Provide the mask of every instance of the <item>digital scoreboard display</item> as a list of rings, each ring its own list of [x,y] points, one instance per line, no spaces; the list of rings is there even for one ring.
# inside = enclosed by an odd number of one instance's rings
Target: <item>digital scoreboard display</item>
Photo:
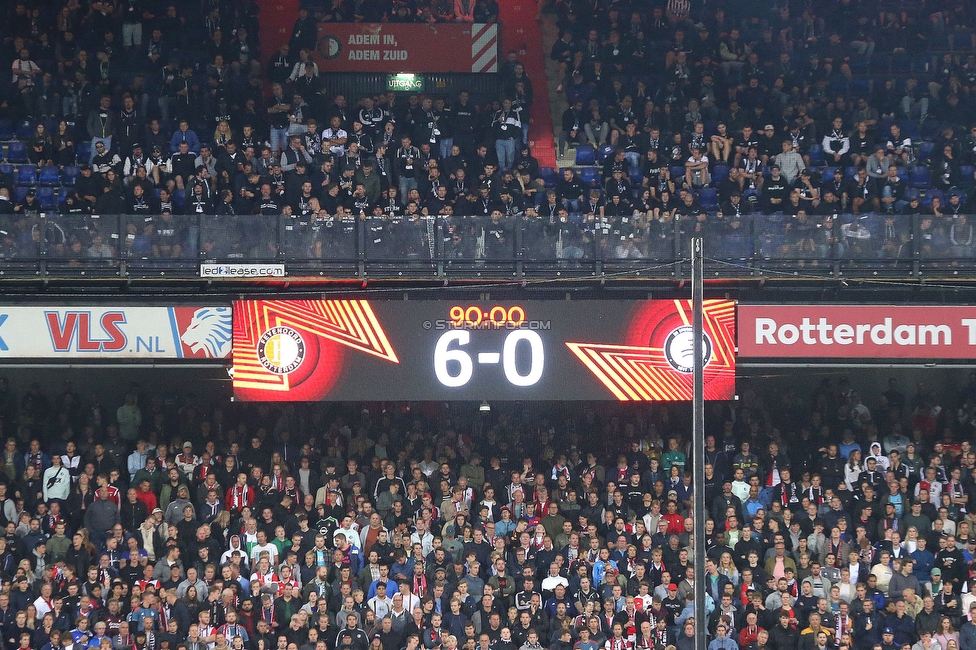
[[[691,400],[693,385],[692,301],[391,301],[338,299],[334,300],[247,300],[234,303],[233,381],[235,398],[247,401],[500,400],[587,400],[666,401]],[[717,300],[704,302],[705,399],[730,400],[735,390],[735,302]]]

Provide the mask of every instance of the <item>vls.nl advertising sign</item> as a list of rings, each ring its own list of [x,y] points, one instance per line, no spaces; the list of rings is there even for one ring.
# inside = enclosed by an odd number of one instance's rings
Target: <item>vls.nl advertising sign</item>
[[[156,359],[223,359],[231,356],[233,327],[231,306],[132,307],[128,306],[19,306],[0,308],[0,359],[82,359],[105,358]]]

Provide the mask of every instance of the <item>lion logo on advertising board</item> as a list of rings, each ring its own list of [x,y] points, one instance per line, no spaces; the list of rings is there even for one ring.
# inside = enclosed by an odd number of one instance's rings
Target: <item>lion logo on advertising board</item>
[[[228,307],[204,307],[196,310],[187,328],[180,338],[182,343],[188,346],[193,354],[197,354],[202,351],[207,358],[222,358],[226,356],[232,343],[232,309]]]

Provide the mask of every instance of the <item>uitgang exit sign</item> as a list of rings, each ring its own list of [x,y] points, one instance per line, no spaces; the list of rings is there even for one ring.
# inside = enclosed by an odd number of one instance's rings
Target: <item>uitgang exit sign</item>
[[[397,74],[393,75],[388,75],[386,87],[387,91],[402,92],[423,92],[425,89],[425,83],[422,76],[413,74]]]

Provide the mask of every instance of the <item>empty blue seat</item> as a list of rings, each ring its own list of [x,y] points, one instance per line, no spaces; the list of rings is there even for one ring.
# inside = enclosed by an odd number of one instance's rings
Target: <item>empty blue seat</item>
[[[917,165],[911,169],[910,182],[913,187],[923,189],[931,187],[930,177],[928,168],[922,165]]]
[[[821,165],[825,164],[825,157],[821,145],[817,144],[812,144],[809,149],[808,153],[810,158],[811,164],[816,165]]]
[[[920,143],[919,148],[918,160],[923,162],[930,160],[932,153],[934,149],[934,142],[924,141]]]
[[[911,138],[916,141],[919,137],[919,126],[917,121],[913,120],[905,120],[900,123],[900,127],[903,136]]]
[[[971,183],[974,179],[974,173],[976,173],[976,168],[972,165],[962,165],[960,168],[962,179],[963,177],[963,183]]]
[[[849,166],[845,168],[844,176],[846,180],[854,180],[857,173],[858,167],[854,166]]]
[[[950,35],[952,49],[962,51],[966,51],[974,49],[973,30],[963,29],[955,32]]]
[[[682,165],[674,165],[670,167],[670,173],[673,180],[675,180],[676,184],[680,185],[679,179],[684,178],[685,174],[685,167]]]
[[[22,202],[26,196],[28,189],[26,186],[16,186],[14,193],[14,202],[18,203]]]
[[[585,167],[579,171],[581,181],[585,184],[587,184],[593,187],[597,187],[600,182],[600,175],[599,170],[593,167]]]
[[[38,180],[36,167],[28,164],[29,165],[22,165],[18,168],[16,181],[17,185],[26,186],[32,186],[36,185]]]
[[[78,164],[88,164],[90,161],[91,149],[91,145],[90,141],[82,141],[77,144],[76,151],[76,156]]]
[[[729,174],[729,165],[715,165],[712,175],[712,180],[713,184],[717,186],[719,184],[727,178]]]
[[[928,53],[921,53],[916,54],[912,62],[912,68],[915,73],[928,73],[932,63],[932,55]],[[949,39],[940,39],[936,38],[931,40],[934,41],[943,40],[947,41]]]
[[[18,122],[15,133],[15,137],[19,140],[27,140],[31,138],[35,132],[35,124],[30,120],[23,120]]]
[[[25,143],[20,141],[13,141],[9,143],[6,158],[7,162],[14,163],[24,163],[28,162]]]
[[[596,159],[597,163],[602,164],[611,156],[612,156],[617,149],[612,145],[603,145],[598,150]]]
[[[175,189],[172,197],[174,202],[181,207],[183,207],[185,202],[185,189]]]
[[[51,187],[39,187],[37,190],[37,198],[43,208],[48,209],[52,209],[56,208],[58,204],[57,197],[55,193],[55,188]]]
[[[5,141],[13,139],[15,133],[13,123],[10,119],[2,119],[0,122],[0,140]]]
[[[595,164],[595,150],[593,146],[587,145],[581,145],[576,149],[575,165],[591,165]]]
[[[60,185],[60,176],[58,167],[54,165],[41,167],[38,179],[39,184],[43,186],[56,186]]]
[[[761,241],[761,251],[763,256],[769,258],[774,258],[779,257],[786,240],[782,235],[768,235]]]
[[[2,163],[0,166],[0,174],[4,174],[4,175],[12,177],[15,173],[15,168],[13,164],[7,163]]]
[[[929,119],[919,125],[919,137],[922,139],[931,139],[936,137],[940,132],[944,125],[938,120]]]
[[[551,167],[540,167],[539,173],[547,189],[554,188],[557,182],[556,170]]]
[[[71,165],[73,166],[65,166],[62,172],[61,184],[67,186],[74,186],[80,173],[79,167]]]
[[[824,167],[823,174],[824,179],[829,180],[833,179],[834,173],[837,168],[836,166],[830,166],[828,165]]]
[[[723,243],[723,247],[726,257],[734,259],[743,259],[752,257],[753,253],[753,238],[747,233],[725,235]]]
[[[700,205],[706,210],[712,210],[718,207],[717,192],[716,188],[707,187],[699,189],[698,197]]]
[[[907,53],[901,52],[896,52],[891,54],[890,63],[890,69],[892,74],[905,74],[910,71],[911,63],[911,58]]]

